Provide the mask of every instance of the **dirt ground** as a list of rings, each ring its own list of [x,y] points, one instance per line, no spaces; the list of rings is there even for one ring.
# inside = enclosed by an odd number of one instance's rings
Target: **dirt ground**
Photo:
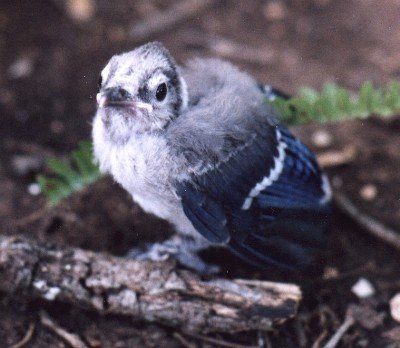
[[[129,28],[179,0],[161,1],[96,0],[93,14],[88,10],[86,22],[67,10],[66,2],[55,0],[30,1],[0,0],[0,234],[23,234],[40,240],[122,255],[134,245],[162,238],[173,231],[167,224],[143,213],[121,188],[106,178],[65,201],[55,209],[43,212],[37,220],[25,218],[45,208],[45,198],[31,193],[36,174],[45,172],[43,158],[50,155],[65,157],[78,141],[90,138],[90,124],[95,108],[95,97],[99,72],[111,55],[132,48],[140,43]],[[217,1],[207,10],[151,38],[163,42],[180,63],[193,56],[222,56],[264,81],[292,94],[301,86],[319,87],[328,80],[355,90],[367,79],[380,86],[400,77],[400,2],[396,0],[296,0]],[[362,309],[364,320],[353,325],[339,343],[338,347],[400,347],[400,326],[390,317],[389,302],[400,288],[400,253],[371,236],[337,209],[334,219],[331,242],[327,249],[321,275],[292,274],[275,270],[256,272],[227,253],[207,252],[205,258],[220,264],[227,277],[256,278],[298,283],[302,288],[304,295],[297,317],[267,334],[264,340],[269,347],[319,347],[329,339],[343,322],[349,306],[353,303]],[[330,178],[363,212],[395,229],[400,225],[400,118],[374,119],[331,125],[312,125],[293,130],[320,155],[332,150],[350,149],[354,157],[346,164],[327,169]],[[0,347],[9,347],[20,341],[33,322],[35,331],[25,347],[65,347],[67,343],[39,323],[38,314],[43,308],[63,328],[78,335],[91,347],[184,346],[170,328],[133,322],[123,317],[99,316],[81,309],[59,303],[55,305],[0,294]],[[258,345],[258,333],[251,332],[244,335],[225,335],[216,338],[239,345]],[[350,289],[361,278],[369,279],[376,293],[367,299],[359,299]],[[187,338],[187,343],[202,347],[213,346],[197,339]],[[324,144],[317,140],[323,129],[330,139]]]

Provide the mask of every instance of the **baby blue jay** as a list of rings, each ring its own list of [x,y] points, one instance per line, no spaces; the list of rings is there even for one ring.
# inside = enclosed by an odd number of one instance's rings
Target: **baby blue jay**
[[[178,67],[164,45],[153,41],[121,55],[113,56],[102,72],[97,100],[98,107],[93,124],[94,153],[102,171],[110,173],[144,210],[170,222],[176,227],[177,234],[164,242],[153,244],[143,251],[136,251],[132,254],[141,259],[161,260],[173,255],[180,263],[203,273],[213,272],[217,269],[201,260],[197,252],[210,246],[224,246],[249,263],[261,267],[275,265],[293,269],[309,265],[325,243],[330,212],[331,193],[328,181],[317,165],[314,155],[277,120],[276,111],[265,100],[274,98],[280,93],[270,88],[259,85],[255,79],[229,63],[216,59],[194,59],[184,67]]]

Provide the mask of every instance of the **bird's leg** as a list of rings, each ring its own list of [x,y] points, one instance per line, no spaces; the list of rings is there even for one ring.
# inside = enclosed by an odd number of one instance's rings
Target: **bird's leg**
[[[205,240],[194,238],[191,236],[177,234],[171,238],[160,243],[148,244],[144,250],[139,248],[132,249],[127,256],[140,260],[164,261],[170,257],[174,258],[182,265],[193,270],[202,275],[209,276],[213,275],[219,272],[219,266],[209,264],[203,261],[197,254],[200,250],[207,248],[210,244]]]

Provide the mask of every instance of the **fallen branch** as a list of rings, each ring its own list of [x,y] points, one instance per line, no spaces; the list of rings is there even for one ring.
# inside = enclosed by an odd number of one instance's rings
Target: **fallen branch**
[[[176,327],[187,333],[233,332],[251,330],[268,330],[275,324],[279,323],[295,315],[301,296],[299,288],[295,285],[261,281],[217,279],[203,282],[197,275],[187,271],[177,269],[173,261],[159,262],[139,261],[76,249],[60,250],[48,245],[39,244],[20,237],[12,237],[0,236],[0,291],[8,293],[20,293],[30,298],[40,298],[49,301],[57,300],[79,306],[105,314],[110,313],[130,316],[150,322],[157,322]]]
[[[173,27],[184,21],[186,21],[198,15],[216,2],[215,0],[191,0],[178,1],[165,10],[154,14],[133,25],[130,32],[133,39],[137,42],[141,42],[146,41],[159,34],[167,31]]]
[[[400,250],[400,233],[386,226],[380,222],[367,215],[363,213],[342,193],[336,191],[334,196],[337,206],[345,213],[368,232],[374,236],[395,248]]]

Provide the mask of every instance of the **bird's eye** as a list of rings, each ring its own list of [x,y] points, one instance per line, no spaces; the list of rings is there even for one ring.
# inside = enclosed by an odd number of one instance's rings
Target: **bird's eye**
[[[163,101],[165,99],[167,92],[167,87],[166,83],[161,83],[157,88],[156,95],[156,99],[159,101]]]
[[[97,85],[99,91],[102,85],[102,77],[100,74],[98,81],[98,84]]]

